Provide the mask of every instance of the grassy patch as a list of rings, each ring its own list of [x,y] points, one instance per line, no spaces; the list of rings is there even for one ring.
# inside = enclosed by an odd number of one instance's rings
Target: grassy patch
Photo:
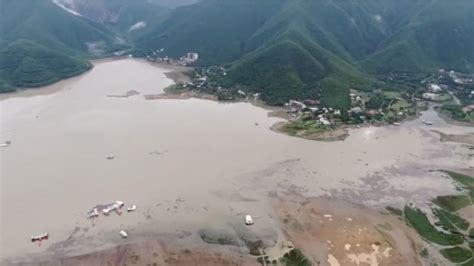
[[[441,225],[449,229],[454,230],[460,229],[464,231],[468,229],[470,225],[468,221],[467,221],[461,217],[455,214],[442,209],[436,209],[435,208],[434,213],[439,220],[440,225]]]
[[[280,259],[280,261],[283,265],[290,266],[310,266],[311,264],[309,260],[306,257],[301,251],[297,249],[293,249],[288,253],[283,256],[284,257]]]
[[[170,94],[179,94],[187,90],[181,85],[179,84],[174,84],[169,86],[164,89],[164,92]]]
[[[447,196],[439,196],[435,199],[432,202],[437,205],[452,212],[455,212],[461,209],[470,205],[470,201],[468,197],[464,195],[451,195]]]
[[[433,202],[437,205],[452,212],[454,212],[471,205],[471,203],[474,199],[474,178],[467,175],[462,174],[449,171],[442,171],[448,174],[454,181],[462,186],[466,190],[468,195],[456,195],[440,196],[436,198]]]
[[[399,91],[384,91],[383,93],[386,97],[390,98],[394,98],[401,97],[401,92]]]
[[[462,174],[454,172],[448,171],[442,171],[448,174],[453,180],[463,185],[466,189],[470,190],[474,190],[474,178],[467,175]]]
[[[451,118],[454,120],[464,122],[469,122],[471,121],[471,117],[462,110],[462,106],[452,104],[454,105],[443,105],[440,109],[441,112],[446,114]]]
[[[470,266],[474,265],[474,258],[462,264],[459,265],[461,266]]]
[[[429,253],[427,249],[426,248],[422,248],[424,249],[420,252],[420,256],[424,258],[428,257],[429,255]]]
[[[426,215],[420,210],[416,208],[412,208],[405,206],[404,210],[406,221],[424,238],[434,243],[441,245],[455,245],[463,243],[463,238],[458,235],[447,234],[439,231],[431,224]]]
[[[440,94],[436,97],[436,101],[445,102],[451,100],[451,98],[452,98],[450,94],[446,93],[442,93]]]
[[[464,262],[472,258],[472,251],[465,249],[461,247],[455,247],[451,248],[443,249],[440,252],[443,256],[451,261],[451,262],[458,263]]]
[[[298,134],[298,132],[302,131],[311,130],[311,133],[315,133],[322,132],[326,130],[326,128],[317,124],[316,121],[312,120],[307,120],[309,121],[297,121],[291,122],[285,125],[282,129],[283,132],[285,132],[290,135],[294,135]]]

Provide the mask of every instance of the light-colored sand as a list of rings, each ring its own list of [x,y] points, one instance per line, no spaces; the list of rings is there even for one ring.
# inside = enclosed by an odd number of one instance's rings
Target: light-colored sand
[[[274,201],[274,207],[281,222],[282,229],[287,237],[316,265],[369,265],[373,266],[382,265],[421,265],[417,257],[417,249],[422,242],[414,231],[408,228],[403,222],[392,216],[381,214],[362,206],[352,204],[330,198],[321,197],[315,198],[306,198],[295,195],[282,195]]]
[[[455,143],[440,143],[438,135],[416,121],[400,127],[372,127],[350,130],[350,136],[343,142],[326,143],[288,137],[268,129],[282,118],[268,118],[268,111],[246,103],[224,104],[200,99],[178,100],[147,100],[142,96],[157,94],[172,83],[163,73],[169,71],[138,60],[102,61],[86,74],[37,91],[30,90],[11,95],[3,95],[0,104],[1,117],[0,144],[9,139],[12,143],[8,148],[0,148],[1,164],[1,251],[3,257],[21,256],[38,252],[78,254],[92,250],[109,248],[124,242],[117,233],[124,228],[130,233],[129,241],[149,238],[159,234],[194,233],[204,227],[219,227],[242,223],[245,214],[251,214],[256,222],[251,231],[280,233],[274,221],[268,198],[269,193],[295,191],[308,196],[331,194],[370,206],[381,207],[413,200],[423,201],[435,195],[455,192],[450,180],[431,169],[450,169],[474,166],[474,162],[467,157],[468,150]],[[100,217],[95,227],[84,216],[94,205],[111,203],[116,200],[138,205],[137,212]],[[51,238],[40,247],[29,242],[30,235],[50,231]],[[140,93],[127,98],[107,97],[107,95],[123,95],[132,90]],[[115,155],[115,160],[106,160],[109,154]],[[459,130],[447,128],[451,135]]]

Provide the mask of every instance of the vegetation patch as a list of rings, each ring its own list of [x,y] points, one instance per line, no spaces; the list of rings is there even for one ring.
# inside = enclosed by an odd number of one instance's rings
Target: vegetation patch
[[[309,133],[318,133],[326,131],[327,129],[326,127],[321,125],[317,124],[317,122],[313,120],[310,120],[306,121],[294,121],[287,124],[283,126],[282,131],[290,135],[294,136],[303,131],[312,131]]]
[[[446,258],[455,263],[461,263],[466,261],[472,258],[472,251],[461,247],[452,247],[454,248],[449,248],[440,250],[440,253]]]
[[[423,213],[420,209],[416,208],[412,208],[408,206],[405,206],[404,210],[406,221],[424,238],[434,243],[445,246],[463,244],[463,238],[458,235],[447,234],[439,231],[431,224],[425,213]]]
[[[420,252],[420,256],[424,258],[428,257],[429,255],[429,253],[427,249],[426,248],[422,248],[424,249]]]
[[[450,171],[441,171],[445,173],[446,173],[455,181],[463,185],[466,189],[470,190],[474,190],[474,178],[470,176],[463,174]]]
[[[447,196],[438,196],[435,200],[434,198],[433,203],[443,208],[453,212],[457,211],[461,209],[470,205],[470,202],[469,197],[462,195],[449,195]]]
[[[472,201],[474,200],[474,178],[466,175],[449,171],[442,171],[449,175],[456,183],[460,185],[462,189],[466,190],[465,195],[454,195],[440,196],[433,200],[433,203],[443,208],[452,212],[455,212],[459,210],[468,206],[472,205]]]
[[[283,265],[290,266],[310,266],[311,264],[307,257],[298,249],[293,249],[288,253],[283,256],[280,260],[280,261]]]
[[[469,265],[472,266],[474,261],[474,228],[470,228],[470,223],[455,211],[472,205],[472,200],[474,193],[474,178],[463,174],[447,171],[442,171],[447,174],[459,185],[459,189],[467,195],[451,195],[438,197],[432,201],[441,208],[433,208],[432,211],[438,221],[432,225],[426,214],[416,207],[405,206],[403,213],[407,224],[413,227],[418,233],[422,237],[426,240],[444,246],[451,246],[440,250],[441,254],[452,262],[465,266]],[[429,256],[424,248],[420,254],[421,257]],[[443,231],[438,231],[435,225],[443,228]],[[388,207],[386,208],[393,213],[399,213]]]
[[[470,114],[463,111],[461,105],[449,104],[451,105],[443,105],[440,109],[441,112],[448,115],[451,119],[462,122],[472,122]]]
[[[433,211],[435,215],[439,220],[439,225],[440,225],[448,229],[456,231],[460,229],[464,231],[468,229],[470,224],[469,223],[469,222],[464,219],[456,214],[447,211],[442,209],[434,209],[434,211]]]

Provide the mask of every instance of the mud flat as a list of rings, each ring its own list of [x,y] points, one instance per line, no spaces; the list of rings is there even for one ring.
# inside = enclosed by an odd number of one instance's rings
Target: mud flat
[[[423,241],[400,220],[393,216],[383,214],[359,205],[349,203],[328,197],[306,198],[294,194],[275,199],[274,207],[281,221],[281,225],[286,237],[294,243],[312,261],[323,265],[328,264],[332,266],[337,265],[421,265],[418,257]]]
[[[101,251],[120,257],[120,247],[134,252],[145,244],[175,239],[183,241],[168,247],[175,255],[188,244],[191,251],[202,252],[211,244],[213,248],[249,252],[248,244],[252,235],[270,245],[290,238],[282,228],[278,209],[273,208],[275,195],[291,192],[308,198],[326,195],[374,210],[382,210],[386,205],[401,206],[410,201],[425,201],[436,196],[456,193],[454,185],[440,173],[432,170],[474,167],[469,149],[463,144],[439,141],[439,135],[431,130],[437,130],[446,134],[466,134],[473,130],[435,123],[432,127],[424,126],[419,119],[396,126],[348,129],[349,135],[343,142],[320,142],[291,137],[269,130],[275,123],[282,122],[282,118],[268,116],[269,111],[246,103],[224,103],[194,98],[185,100],[163,99],[147,100],[144,95],[159,95],[174,82],[164,75],[171,70],[134,59],[99,62],[87,74],[41,89],[3,95],[0,104],[1,117],[0,142],[11,141],[9,147],[0,147],[1,165],[1,257],[10,263],[34,261],[38,258],[87,258],[85,263]],[[93,206],[110,203],[117,200],[123,200],[127,205],[138,205],[135,212],[99,218],[94,227],[85,215]],[[235,237],[237,245],[217,245],[204,242],[201,236],[203,230]],[[50,239],[39,246],[30,242],[30,235],[49,231]],[[243,226],[244,214],[252,214],[255,224],[250,227]],[[120,238],[119,230],[126,230],[130,235],[126,240]],[[319,261],[326,263],[328,258],[317,256]],[[130,97],[107,97],[107,95],[125,95]],[[383,254],[386,247],[382,245],[378,250]],[[368,246],[364,253],[374,251]],[[299,243],[296,236],[291,241]]]

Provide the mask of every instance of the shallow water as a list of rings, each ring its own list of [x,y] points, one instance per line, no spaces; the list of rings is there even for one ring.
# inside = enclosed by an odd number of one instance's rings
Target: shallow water
[[[226,104],[197,99],[181,100],[144,100],[143,95],[160,93],[173,82],[163,75],[167,70],[135,59],[99,62],[93,70],[81,76],[41,89],[2,96],[0,103],[1,116],[0,143],[10,139],[12,145],[0,149],[1,163],[1,245],[2,257],[22,256],[43,251],[77,253],[121,243],[118,230],[127,229],[132,236],[146,237],[158,233],[194,232],[204,227],[243,223],[244,214],[250,213],[255,217],[253,230],[277,230],[267,200],[268,194],[295,191],[309,196],[332,194],[371,206],[425,199],[434,195],[455,191],[450,182],[431,169],[453,169],[474,165],[464,154],[468,151],[460,145],[439,142],[437,135],[415,121],[399,127],[370,127],[351,130],[348,140],[341,142],[319,142],[290,137],[270,130],[271,125],[282,120],[268,117],[267,111],[247,103]],[[98,204],[107,204],[117,200],[137,205],[137,212],[100,217],[95,227],[85,217],[90,208]],[[52,237],[40,247],[29,242],[30,235],[47,231]],[[131,90],[141,93],[127,98],[106,97],[108,95],[122,95]],[[74,241],[64,242],[63,246],[51,246],[71,237]],[[113,160],[106,160],[107,155],[115,155]]]

